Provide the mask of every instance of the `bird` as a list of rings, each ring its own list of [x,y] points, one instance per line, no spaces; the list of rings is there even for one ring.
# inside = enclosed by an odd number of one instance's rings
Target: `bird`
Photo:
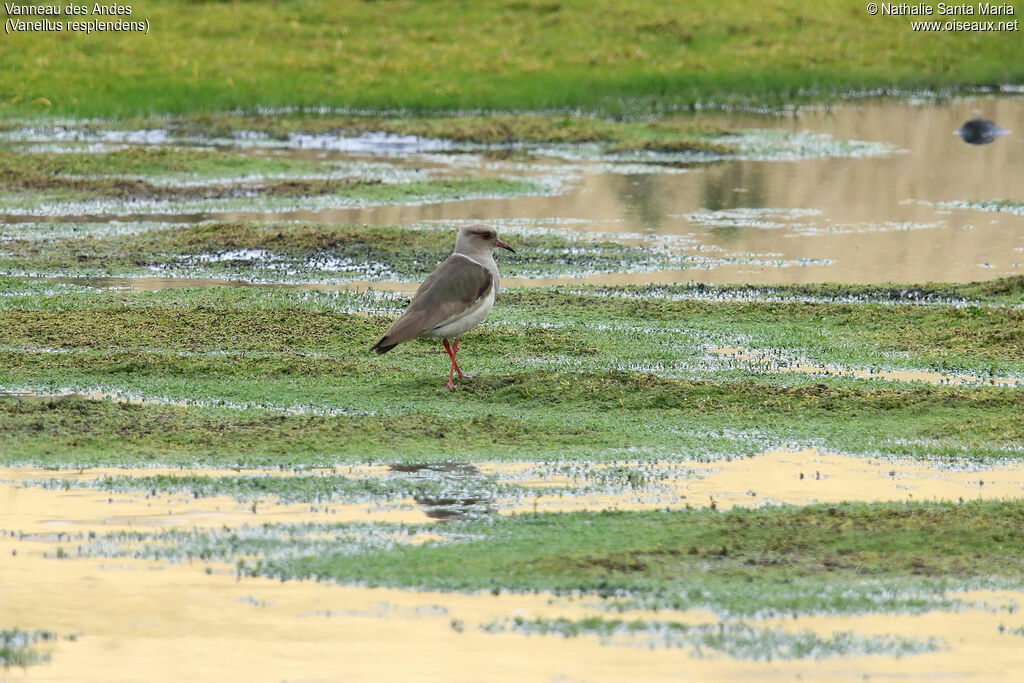
[[[991,120],[980,118],[977,118],[966,121],[956,132],[966,143],[977,145],[987,144],[992,142],[999,137],[1010,133],[1010,131],[1000,127]]]
[[[492,253],[493,248],[502,248],[516,253],[514,249],[499,238],[495,229],[485,224],[473,224],[462,227],[458,232],[453,253],[428,276],[417,290],[407,308],[370,350],[382,355],[402,342],[421,337],[441,338],[445,349],[452,361],[447,388],[454,389],[454,374],[466,378],[456,360],[462,335],[484,320],[492,307],[499,289],[500,275]]]

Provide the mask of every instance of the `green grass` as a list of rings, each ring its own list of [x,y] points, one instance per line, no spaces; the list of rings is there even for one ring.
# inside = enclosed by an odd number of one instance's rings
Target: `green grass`
[[[696,459],[753,456],[771,447],[808,446],[871,455],[920,457],[929,460],[1001,460],[1012,455],[1024,436],[1017,418],[1023,406],[1018,390],[892,389],[881,391],[816,388],[787,390],[767,388],[758,383],[695,384],[684,381],[657,381],[660,392],[628,377],[569,374],[523,378],[510,390],[483,392],[477,387],[454,397],[443,392],[440,374],[427,381],[384,385],[385,390],[406,390],[410,398],[391,408],[407,413],[387,416],[359,415],[308,416],[195,407],[139,406],[75,399],[0,399],[5,424],[0,429],[3,462],[33,462],[47,466],[130,465],[147,463],[233,465],[331,465],[347,462],[473,461],[480,459]],[[260,381],[244,383],[255,395],[262,384],[268,392],[301,388],[301,382]],[[569,385],[580,386],[572,398],[558,401],[559,411],[551,411],[550,401]],[[89,383],[96,376],[68,375],[60,381]],[[345,399],[354,400],[366,384],[350,389]],[[239,390],[222,384],[222,394]],[[513,405],[517,418],[505,416]]]
[[[0,463],[63,467],[154,465],[340,467],[332,474],[108,477],[89,484],[43,482],[50,487],[89,485],[112,491],[176,492],[196,496],[225,494],[263,506],[276,499],[314,504],[411,496],[427,507],[453,498],[475,509],[475,518],[415,528],[392,525],[263,525],[240,529],[84,534],[56,556],[126,556],[235,562],[239,574],[458,591],[537,591],[604,596],[606,608],[711,608],[730,618],[771,614],[912,612],[965,607],[957,592],[975,587],[1020,590],[1024,576],[1024,507],[1018,501],[770,507],[724,512],[700,510],[523,515],[507,518],[488,513],[488,501],[504,496],[528,503],[531,490],[482,477],[410,476],[361,481],[344,476],[343,463],[468,463],[490,460],[550,460],[554,468],[612,462],[602,477],[583,475],[584,488],[638,491],[650,486],[643,465],[656,461],[754,456],[771,447],[802,447],[959,465],[1017,461],[1024,438],[1024,392],[1017,388],[939,386],[788,374],[719,358],[705,348],[731,344],[846,366],[928,367],[1021,374],[1021,278],[962,285],[711,287],[704,285],[506,289],[489,322],[465,337],[463,368],[478,374],[452,392],[442,388],[446,365],[436,342],[414,342],[381,357],[366,350],[405,303],[398,295],[237,287],[130,293],[0,277],[0,386],[48,389],[101,387],[152,399],[187,400],[195,406],[141,405],[81,399],[0,397]],[[872,649],[890,653],[931,648],[934,643],[836,637],[816,640],[726,621],[717,647],[733,656],[821,656]],[[646,638],[661,633],[670,646],[709,647],[704,631],[684,633],[664,623],[634,627],[613,618],[584,623],[496,623],[493,628]],[[300,227],[280,239],[304,250],[324,236]],[[395,538],[436,531],[445,541],[408,547]],[[440,244],[440,232],[423,231],[424,248]],[[188,234],[205,245],[202,228]]]
[[[886,286],[858,290],[879,293],[872,302],[850,303],[831,301],[717,302],[638,296],[636,289],[603,290],[587,288],[545,290],[519,289],[507,292],[502,303],[511,311],[530,311],[530,317],[554,318],[589,317],[651,325],[657,321],[685,321],[703,328],[757,339],[756,347],[785,348],[799,339],[799,345],[828,343],[832,353],[844,351],[855,353],[855,346],[868,343],[872,354],[900,351],[915,355],[923,365],[941,365],[941,358],[961,353],[976,354],[991,361],[1019,359],[1024,347],[1024,309],[1008,306],[893,306],[876,303],[888,295]],[[828,285],[772,288],[784,297],[800,297],[805,292],[824,293],[859,289]],[[1003,281],[1011,296],[1001,296],[998,284],[989,284],[997,301],[1015,301],[1024,278],[1017,277]],[[933,291],[937,297],[946,292],[965,294],[985,291],[982,285],[936,287]],[[726,289],[722,292],[743,292],[744,288]],[[685,292],[686,286],[666,289]],[[846,356],[846,362],[854,361],[854,356]]]
[[[800,508],[765,508],[719,513],[715,511],[558,514],[501,519],[487,528],[485,538],[453,544],[430,544],[358,556],[316,555],[264,562],[241,562],[243,572],[280,577],[312,577],[378,585],[467,590],[499,589],[601,592],[676,607],[707,606],[732,613],[870,611],[868,600],[854,586],[915,580],[1004,581],[1019,585],[1024,567],[1019,559],[1024,546],[1021,524],[1024,508],[1018,502],[1001,503],[813,506]],[[848,586],[848,597],[826,586]],[[881,603],[906,596],[877,596]],[[471,527],[479,532],[484,526],[474,522]]]
[[[65,182],[71,177],[105,175],[132,176],[153,176],[161,178],[190,179],[224,176],[233,177],[255,175],[311,175],[330,166],[307,161],[235,154],[220,150],[193,148],[131,146],[106,152],[67,152],[63,153],[21,152],[0,149],[0,178],[8,189],[50,189],[59,182]]]
[[[70,538],[84,555],[236,560],[239,574],[289,579],[315,579],[369,585],[452,591],[552,591],[559,594],[595,594],[607,598],[606,608],[709,608],[726,615],[900,612],[917,612],[958,606],[956,591],[970,587],[1019,588],[1024,578],[1024,507],[1018,502],[976,502],[960,504],[852,504],[751,509],[547,514],[489,518],[418,527],[425,534],[436,528],[446,540],[412,546],[395,543],[374,547],[358,539],[366,533],[365,525],[265,525],[251,529],[178,532],[131,532]],[[377,533],[404,534],[411,528],[377,524]]]
[[[676,115],[627,119],[601,118],[580,112],[552,113],[420,114],[381,112],[370,115],[288,111],[274,114],[211,114],[107,120],[61,120],[51,127],[37,128],[47,120],[12,119],[0,125],[0,175],[16,186],[45,186],[56,175],[68,176],[85,170],[123,176],[128,169],[147,173],[166,184],[167,178],[208,179],[234,171],[293,176],[319,169],[321,175],[348,170],[415,174],[398,164],[363,165],[326,160],[314,162],[255,156],[261,150],[318,146],[382,151],[398,147],[449,154],[471,154],[480,159],[522,162],[554,158],[678,166],[734,159],[772,160],[848,156],[870,156],[888,153],[892,148],[885,143],[834,139],[827,135],[762,129],[742,129],[697,121],[693,117]],[[148,142],[150,149],[134,147],[105,153],[96,147],[138,138],[142,132],[163,142]],[[193,147],[209,143],[249,152],[241,155]],[[45,145],[49,136],[72,136],[75,141]],[[42,144],[43,152],[38,146],[21,149],[27,139]],[[93,143],[88,155],[78,151],[84,143]],[[194,146],[179,150],[157,144]]]
[[[809,7],[794,0],[779,0],[754,6],[744,2],[698,2],[685,5],[610,0],[599,5],[578,0],[526,1],[454,5],[439,2],[335,3],[324,0],[296,0],[275,4],[197,3],[158,0],[135,8],[131,20],[150,20],[150,33],[24,33],[8,35],[0,75],[0,98],[11,112],[41,112],[81,116],[121,116],[200,112],[264,106],[323,106],[412,110],[578,108],[609,113],[644,112],[703,103],[787,102],[802,96],[833,97],[846,91],[880,88],[938,88],[997,85],[1024,79],[1024,49],[1017,33],[954,32],[914,33],[907,17],[868,16],[862,3],[838,0]]]
[[[592,458],[715,458],[757,454],[770,446],[813,446],[854,453],[979,461],[1009,457],[1024,439],[1020,420],[1024,399],[1020,389],[983,386],[987,373],[1024,375],[1020,352],[1021,309],[983,303],[1018,296],[1014,280],[965,287],[940,285],[922,291],[971,293],[979,300],[976,306],[783,301],[716,301],[649,297],[637,302],[634,290],[507,290],[487,323],[465,337],[462,367],[475,375],[452,393],[442,387],[447,367],[438,343],[421,339],[380,357],[366,351],[404,305],[400,299],[361,294],[232,287],[140,293],[100,292],[7,278],[0,287],[0,386],[58,391],[98,388],[158,400],[192,402],[195,406],[133,405],[75,399],[1,399],[0,449],[8,462],[131,464],[137,462],[300,465],[355,461]],[[979,374],[979,387],[948,387],[789,373],[717,356],[704,349],[734,344],[845,367],[932,367]],[[773,296],[807,292],[779,287]],[[676,293],[707,294],[696,286]],[[888,297],[893,288],[879,287],[876,294]]]

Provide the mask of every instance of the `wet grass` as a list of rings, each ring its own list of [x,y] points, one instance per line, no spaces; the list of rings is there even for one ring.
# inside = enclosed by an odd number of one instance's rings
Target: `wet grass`
[[[916,305],[925,304],[969,305],[992,304],[1018,306],[1024,304],[1024,277],[1017,276],[970,283],[944,283],[864,285],[840,283],[814,283],[761,286],[744,284],[730,285],[687,283],[672,285],[620,286],[612,288],[590,288],[595,295],[630,298],[723,300],[740,299],[767,301],[806,301],[832,303],[883,303]],[[570,288],[559,288],[565,291],[576,291]]]
[[[415,136],[502,147],[527,144],[596,143],[606,152],[642,150],[668,152],[713,152],[723,154],[734,150],[728,143],[714,141],[733,132],[726,128],[679,117],[669,117],[651,121],[625,121],[575,114],[518,113],[514,114],[474,114],[431,116],[388,113],[371,115],[350,115],[286,112],[281,114],[211,114],[165,119],[130,119],[116,123],[119,129],[147,129],[159,126],[177,136],[206,139],[232,139],[243,133],[256,132],[275,140],[287,140],[294,134],[327,135],[356,135],[368,132]]]
[[[15,667],[25,668],[31,665],[47,662],[50,658],[49,654],[41,653],[33,647],[38,643],[55,640],[57,636],[52,632],[40,630],[24,630],[16,628],[12,629],[0,629],[0,665],[5,670]]]
[[[194,180],[226,176],[230,177],[288,175],[310,175],[330,169],[330,165],[308,161],[260,156],[234,154],[222,150],[161,146],[130,146],[105,152],[73,152],[51,153],[15,151],[0,149],[0,178],[8,190],[49,190],[71,178],[95,176],[141,176]]]
[[[208,223],[182,226],[141,226],[137,229],[101,230],[91,233],[87,226],[71,231],[41,225],[25,236],[13,236],[0,243],[0,270],[12,273],[94,276],[153,275],[153,271],[184,277],[219,277],[260,281],[289,280],[421,280],[451,253],[455,233],[450,229],[418,229],[350,224],[246,223]],[[689,257],[663,249],[655,252],[643,245],[628,246],[616,241],[564,233],[504,234],[520,253],[513,258],[500,257],[505,275],[530,277],[619,271],[632,265],[652,269],[686,265]],[[347,191],[369,202],[404,192],[423,195],[442,193],[449,188],[490,188],[494,191],[515,192],[516,183],[459,182],[375,186],[349,183]],[[341,183],[323,182],[317,188],[337,192]]]
[[[49,489],[67,489],[85,487],[112,492],[144,491],[152,493],[184,493],[194,498],[227,495],[241,501],[271,500],[286,503],[362,502],[389,501],[407,498],[426,501],[450,497],[488,501],[497,496],[508,496],[525,493],[523,487],[499,484],[491,477],[478,476],[471,478],[460,476],[407,477],[398,475],[384,478],[374,477],[353,477],[338,474],[240,475],[211,476],[190,474],[183,470],[180,475],[126,476],[106,476],[90,481],[54,479],[30,483]]]
[[[607,290],[555,290],[519,289],[506,293],[502,303],[511,310],[554,316],[571,309],[573,317],[583,315],[648,324],[658,321],[713,319],[708,328],[723,330],[730,320],[733,334],[739,333],[757,341],[754,345],[777,349],[790,346],[783,337],[764,328],[784,330],[794,344],[805,349],[815,344],[814,337],[837,350],[869,342],[874,354],[896,352],[912,354],[925,366],[942,366],[941,358],[973,353],[994,362],[1019,360],[1024,349],[1024,310],[1016,306],[891,306],[876,302],[891,300],[895,288],[821,285],[774,289],[781,297],[778,301],[756,302],[706,301],[637,296],[637,290],[623,288],[610,297]],[[898,291],[905,300],[919,300],[923,297],[970,296],[980,303],[982,296],[998,302],[1019,303],[1024,279],[1016,276],[986,284],[909,287]],[[846,303],[854,291],[872,302]],[[748,287],[717,290],[725,294],[749,291]],[[818,301],[799,301],[807,293]],[[820,362],[828,359],[813,354]]]
[[[303,199],[324,198],[327,206],[362,206],[366,205],[447,201],[470,198],[542,193],[544,189],[534,182],[500,178],[453,178],[385,183],[376,178],[362,179],[276,179],[215,182],[200,184],[156,184],[136,178],[104,177],[64,177],[46,173],[24,178],[12,184],[13,192],[0,194],[0,210],[55,215],[78,213],[133,213],[141,210],[168,211],[295,209]]]
[[[945,208],[968,209],[974,209],[989,212],[998,212],[1009,213],[1017,215],[1024,215],[1024,202],[1017,200],[985,200],[983,201],[964,201],[944,202],[938,203],[938,206]]]
[[[465,338],[463,367],[478,376],[461,381],[455,393],[443,389],[444,358],[436,342],[418,340],[382,357],[365,352],[404,304],[401,298],[339,292],[308,292],[237,287],[145,293],[98,292],[9,278],[0,284],[0,386],[61,392],[96,388],[148,399],[154,406],[76,399],[4,398],[0,440],[7,461],[127,464],[134,462],[286,464],[408,460],[562,458],[668,457],[714,458],[756,454],[772,446],[814,446],[846,452],[975,461],[1009,457],[1024,439],[1020,420],[1024,398],[1019,389],[983,386],[990,373],[1021,375],[1021,309],[983,303],[986,290],[1000,302],[1019,282],[935,289],[974,293],[980,305],[910,305],[680,299],[597,295],[598,290],[510,290],[503,292],[489,322]],[[978,387],[953,387],[786,373],[755,362],[729,360],[707,350],[733,344],[844,367],[920,367],[978,373]],[[185,401],[191,408],[158,404]]]
[[[895,636],[863,636],[850,632],[836,632],[825,639],[808,630],[796,632],[753,626],[743,622],[691,625],[677,622],[610,619],[596,617],[574,620],[564,618],[531,620],[515,616],[480,626],[488,633],[518,632],[528,635],[548,635],[566,637],[597,636],[603,644],[655,648],[686,648],[692,657],[722,656],[759,661],[812,659],[818,660],[830,657],[881,654],[897,657],[941,650],[944,644],[937,639],[911,638]]]
[[[32,462],[48,466],[126,465],[152,463],[220,465],[333,465],[346,462],[517,460],[524,459],[713,459],[755,455],[770,447],[814,447],[879,456],[911,456],[931,460],[1005,460],[1024,439],[1018,418],[1022,408],[1021,392],[1011,389],[961,390],[920,388],[882,391],[835,389],[817,385],[804,389],[769,388],[753,382],[716,384],[567,373],[527,377],[501,391],[469,391],[453,398],[444,393],[437,378],[394,387],[390,381],[382,390],[406,390],[410,398],[390,407],[403,415],[292,415],[261,411],[151,405],[144,406],[80,399],[0,399],[4,420],[0,433],[4,462]],[[282,382],[266,380],[246,384],[255,397],[263,385],[268,392],[281,390]],[[214,389],[226,395],[240,390],[226,380]],[[572,384],[579,387],[573,396],[551,401]],[[64,381],[88,382],[97,376],[70,375]],[[344,397],[354,402],[361,385]],[[516,418],[505,415],[513,405]]]
[[[360,190],[378,185],[380,181],[317,180],[246,181],[237,183],[219,183],[199,185],[178,185],[174,186],[156,185],[144,180],[119,178],[70,178],[55,176],[42,176],[38,178],[21,178],[13,186],[21,191],[0,199],[8,210],[29,210],[42,203],[82,200],[117,202],[144,200],[171,202],[187,200],[220,200],[258,196],[301,197],[343,194],[360,195]]]
[[[59,466],[98,464],[162,463],[187,465],[200,462],[212,465],[313,465],[330,466],[345,462],[399,462],[465,460],[470,455],[509,453],[516,446],[520,454],[532,449],[547,452],[577,448],[584,431],[581,427],[557,421],[545,424],[536,419],[518,420],[500,416],[495,405],[474,416],[441,417],[420,413],[387,417],[363,416],[310,416],[222,409],[130,405],[68,398],[55,400],[1,398],[0,405],[6,420],[0,430],[0,440],[3,444],[3,460]]]
[[[306,548],[309,525],[266,525],[238,530],[91,534],[89,539],[70,538],[84,555],[235,560],[239,574],[288,579],[318,579],[365,585],[460,591],[552,591],[559,594],[599,595],[609,599],[608,609],[704,607],[730,616],[894,612],[918,612],[959,606],[957,591],[969,588],[1020,588],[1024,577],[1023,507],[1017,502],[975,502],[958,504],[854,504],[736,509],[725,513],[712,510],[538,514],[459,521],[416,527],[422,533],[440,532],[445,539],[413,546],[391,543],[385,547],[329,541],[365,533],[365,525],[317,525],[314,546]],[[374,524],[375,534],[403,535],[413,527]]]
[[[885,354],[899,352],[918,366],[1018,372],[1024,314],[1017,306],[997,305],[1021,290],[1020,277],[992,283],[935,290],[978,294],[973,305],[892,306],[880,303],[680,299],[632,296],[636,291],[625,287],[610,297],[608,288],[504,289],[490,325],[480,329],[473,343],[482,353],[504,357],[515,349],[530,354],[548,353],[583,358],[602,358],[613,353],[632,362],[694,359],[702,350],[667,346],[666,334],[685,335],[688,341],[728,345],[731,340],[749,342],[754,348],[802,350],[821,362],[874,364],[897,361]],[[93,296],[70,289],[67,297],[47,299],[47,308],[26,307],[23,298],[0,302],[4,325],[0,333],[0,344],[146,353],[152,351],[232,351],[317,353],[307,363],[335,362],[336,374],[349,366],[339,362],[377,365],[351,350],[371,345],[388,321],[379,314],[402,311],[405,299],[346,293],[293,292],[230,286],[213,290],[184,290],[135,294],[109,292]],[[387,257],[409,240],[433,268],[435,253],[447,253],[450,234],[428,231],[408,233],[388,232],[391,243],[375,253],[353,252],[353,257]],[[293,238],[328,247],[366,249],[358,236],[352,241],[342,228],[337,236],[308,231]],[[206,251],[220,238],[231,244],[231,231],[202,227],[185,229],[181,234],[195,236],[194,251]],[[271,227],[254,246],[288,249],[289,238]],[[430,356],[434,345],[427,341],[408,345],[400,355]],[[364,301],[368,316],[340,310]],[[6,278],[13,295],[26,281]],[[994,306],[980,295],[991,290]],[[622,343],[639,332],[648,337]],[[303,246],[298,248],[312,253],[321,247]],[[375,361],[388,364],[391,354]]]
[[[8,110],[88,116],[119,116],[212,111],[261,106],[328,106],[415,110],[580,108],[617,114],[684,108],[706,103],[790,102],[797,98],[830,98],[847,91],[886,88],[952,88],[1020,82],[1023,46],[1013,32],[912,33],[908,17],[869,17],[861,7],[838,1],[816,5],[814,11],[792,0],[756,7],[743,3],[696,2],[685,6],[615,1],[598,8],[583,2],[509,2],[460,7],[408,2],[343,5],[318,0],[288,6],[220,3],[152,2],[126,19],[150,21],[151,34],[64,32],[60,51],[33,32],[12,34],[0,75],[0,98]]]
[[[479,538],[479,534],[468,533],[445,525],[412,525],[360,522],[341,524],[307,522],[298,524],[251,524],[214,530],[192,529],[172,529],[153,532],[137,531],[103,534],[92,532],[59,535],[58,542],[74,543],[72,551],[58,545],[53,555],[65,557],[132,557],[178,561],[185,559],[215,562],[235,562],[238,557],[285,558],[298,554],[307,555],[326,553],[357,555],[373,551],[386,551],[403,544],[435,540],[450,542]],[[259,507],[254,505],[252,511],[254,523],[258,518]]]
[[[467,590],[489,589],[579,591],[634,599],[634,603],[682,608],[702,606],[735,614],[853,612],[894,608],[902,601],[902,612],[914,609],[914,596],[894,590],[900,583],[936,587],[946,582],[1020,584],[1024,567],[1019,559],[1024,541],[1020,528],[1023,508],[1017,503],[971,503],[962,505],[892,504],[764,508],[721,513],[713,511],[576,513],[499,519],[487,528],[485,538],[452,544],[433,544],[356,557],[307,556],[269,562],[240,562],[243,573],[281,577],[313,577],[365,584]],[[865,594],[873,584],[876,595]]]
[[[0,146],[11,146],[2,165],[18,180],[18,172],[30,180],[37,167],[61,169],[81,166],[99,169],[109,167],[111,174],[132,165],[131,153],[106,155],[98,151],[119,144],[142,143],[151,147],[150,158],[173,148],[164,145],[180,144],[178,158],[196,152],[195,166],[208,174],[219,169],[221,175],[233,165],[246,165],[257,171],[274,171],[276,165],[269,159],[243,162],[221,149],[219,156],[211,153],[208,145],[267,153],[304,148],[353,154],[372,154],[393,159],[396,153],[433,155],[435,160],[471,154],[484,161],[530,162],[536,158],[597,161],[682,167],[726,160],[791,160],[799,158],[859,157],[887,154],[894,150],[886,143],[835,139],[828,135],[763,129],[735,129],[677,116],[621,120],[575,113],[453,114],[428,116],[387,111],[370,115],[283,112],[270,114],[214,114],[176,118],[163,117],[107,121],[65,120],[49,125],[47,120],[24,119],[6,131],[0,126]],[[172,158],[150,165],[155,178],[163,181],[181,171],[164,170],[176,160]],[[297,174],[315,163],[295,161],[292,165],[280,163],[277,170]],[[321,161],[320,174],[346,168],[342,162]],[[84,155],[73,150],[90,143],[91,162],[77,159]],[[37,145],[32,152],[13,152],[26,142]],[[65,162],[48,158],[63,155],[73,157]],[[51,147],[50,140],[72,139]],[[391,173],[401,173],[400,167],[391,166]]]

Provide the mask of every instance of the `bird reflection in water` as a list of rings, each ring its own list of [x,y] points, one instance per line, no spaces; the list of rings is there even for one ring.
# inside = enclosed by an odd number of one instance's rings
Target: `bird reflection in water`
[[[435,481],[441,485],[439,494],[421,493],[414,496],[416,503],[423,507],[425,514],[431,518],[441,520],[452,520],[474,518],[492,513],[496,510],[493,497],[485,493],[479,485],[480,470],[473,465],[464,463],[401,463],[389,465],[391,472],[408,478]]]

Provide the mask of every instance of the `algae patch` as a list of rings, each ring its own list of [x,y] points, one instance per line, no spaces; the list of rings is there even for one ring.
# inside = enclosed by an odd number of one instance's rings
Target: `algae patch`
[[[720,656],[765,661],[808,659],[819,660],[831,657],[848,657],[852,655],[884,655],[899,657],[924,653],[946,648],[945,642],[935,638],[911,638],[896,636],[863,636],[849,631],[837,632],[826,638],[808,630],[796,632],[755,626],[743,621],[693,625],[669,621],[654,621],[593,618],[573,620],[565,618],[551,619],[514,617],[482,624],[480,628],[489,633],[516,632],[531,635],[569,638],[591,636],[597,637],[602,644],[648,648],[686,648],[693,657]]]
[[[57,635],[53,632],[42,630],[24,630],[16,628],[0,629],[0,665],[5,671],[13,667],[25,668],[32,665],[48,662],[51,654],[38,651],[36,646],[41,643],[46,643],[57,639]]]
[[[1024,215],[1024,202],[1017,200],[995,200],[973,201],[964,201],[941,202],[933,203],[936,208],[943,210],[956,209],[972,209],[987,212],[1006,213],[1016,215]]]

